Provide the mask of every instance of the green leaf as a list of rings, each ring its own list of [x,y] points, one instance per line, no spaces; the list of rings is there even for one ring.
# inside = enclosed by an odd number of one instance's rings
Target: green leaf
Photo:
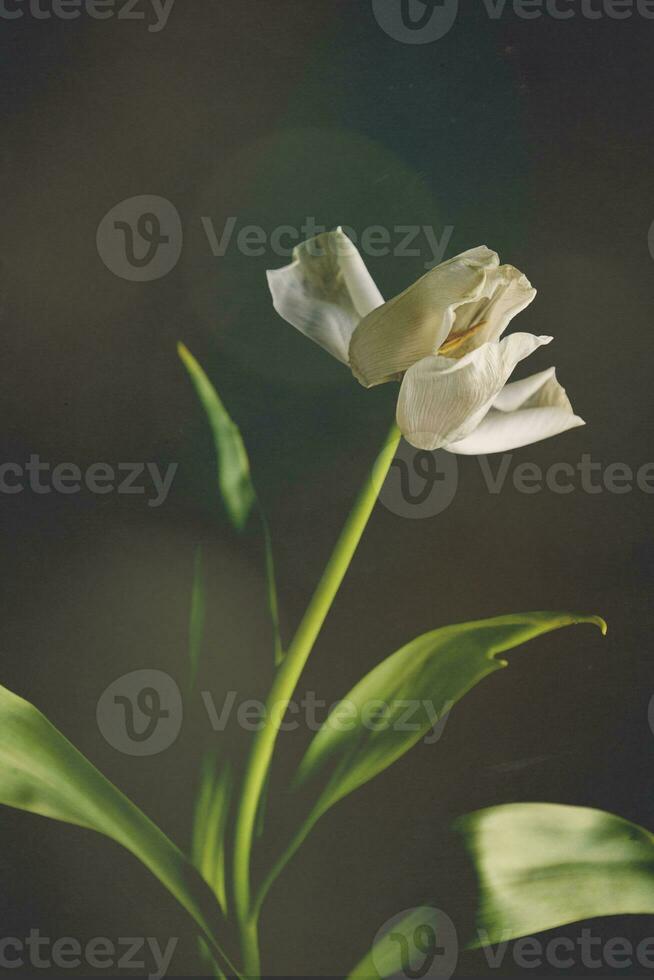
[[[189,646],[190,674],[189,685],[191,692],[195,685],[202,649],[206,610],[206,586],[204,573],[202,548],[198,547],[195,553],[193,583],[191,597],[191,606],[189,622]]]
[[[333,710],[313,740],[300,766],[296,779],[298,786],[316,777],[329,780],[318,800],[311,818],[312,823],[331,806],[387,768],[417,743],[452,706],[485,677],[507,665],[498,655],[547,632],[576,623],[591,622],[606,630],[604,622],[597,617],[545,612],[534,612],[448,626],[418,637],[374,668]]]
[[[389,977],[409,976],[409,971],[415,970],[412,976],[432,976],[431,972],[420,970],[425,961],[425,954],[421,952],[415,941],[416,933],[426,929],[429,937],[436,937],[438,933],[438,911],[432,908],[425,907],[415,909],[393,921],[391,926],[374,944],[371,950],[347,976],[347,980],[384,980]],[[407,940],[404,944],[407,953],[402,961],[400,942],[402,936]]]
[[[109,781],[32,705],[5,688],[0,686],[0,803],[9,806],[96,831],[116,841],[137,857],[160,881],[194,919],[214,946],[224,956],[215,939],[215,923],[220,922],[220,912],[214,897],[190,862],[156,825]]]
[[[506,661],[496,659],[498,655],[547,632],[574,624],[593,623],[606,633],[606,625],[600,617],[546,612],[532,612],[449,626],[418,637],[377,666],[334,708],[314,738],[296,774],[293,788],[300,789],[311,783],[315,801],[297,830],[264,879],[256,899],[255,908],[260,909],[272,885],[323,814],[338,801],[379,774],[408,751],[433,728],[437,728],[453,705],[485,677],[507,665]]]
[[[218,899],[223,913],[227,913],[225,837],[233,786],[231,766],[227,762],[216,776],[216,761],[210,756],[205,759],[201,780],[201,786],[196,806],[192,846],[192,852],[194,863]]]
[[[465,816],[456,822],[455,827],[463,836],[479,875],[480,895],[477,916],[477,934],[468,946],[476,948],[528,935],[592,917],[631,914],[654,914],[654,835],[622,818],[599,810],[563,805],[526,803],[494,807]]]
[[[274,654],[274,662],[278,666],[284,658],[284,652],[281,637],[274,559],[270,529],[262,508],[259,505],[259,513],[264,541],[267,590],[267,598],[269,613],[273,630]]]
[[[186,368],[209,421],[217,453],[218,479],[221,495],[231,522],[237,531],[244,531],[253,506],[257,505],[264,539],[267,599],[273,629],[275,663],[279,664],[284,657],[280,633],[277,592],[271,535],[265,514],[258,500],[251,476],[248,456],[239,430],[231,418],[207,375],[183,343],[178,343],[179,355]]]
[[[181,342],[178,346],[179,355],[187,370],[200,401],[203,406],[210,424],[218,457],[218,480],[223,500],[231,522],[238,531],[243,531],[256,498],[250,474],[249,460],[239,430],[232,420],[211,382],[199,364],[185,346]]]
[[[203,963],[208,969],[215,980],[227,980],[226,975],[220,967],[211,951],[211,949],[203,938],[199,937],[198,942],[200,957]]]

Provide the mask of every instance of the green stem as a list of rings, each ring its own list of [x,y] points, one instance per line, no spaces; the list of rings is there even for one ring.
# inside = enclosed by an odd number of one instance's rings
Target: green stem
[[[259,978],[261,975],[261,969],[258,932],[258,918],[251,916],[244,922],[240,923],[241,939],[241,943],[243,954],[243,969],[246,978]]]
[[[400,438],[399,429],[394,425],[388,438],[357,498],[288,651],[278,670],[266,704],[265,721],[254,740],[243,781],[240,805],[237,817],[234,853],[234,898],[242,936],[244,952],[248,951],[245,971],[248,976],[257,976],[259,959],[256,938],[257,915],[251,904],[250,861],[258,807],[278,734],[286,710],[314,644],[354,555],[396,451]]]

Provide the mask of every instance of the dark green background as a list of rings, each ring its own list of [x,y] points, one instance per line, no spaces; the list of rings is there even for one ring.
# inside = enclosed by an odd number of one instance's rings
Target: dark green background
[[[170,751],[145,761],[121,756],[105,743],[95,724],[96,701],[109,682],[134,668],[158,667],[185,683],[188,607],[194,547],[203,541],[209,558],[212,605],[202,684],[220,702],[228,689],[254,697],[264,694],[272,671],[257,540],[235,541],[214,496],[211,439],[174,349],[182,338],[210,372],[243,433],[274,536],[285,635],[297,623],[356,490],[393,417],[393,390],[364,391],[333,361],[293,332],[271,309],[263,272],[284,262],[275,255],[213,257],[201,232],[200,215],[273,229],[313,216],[323,224],[455,226],[448,254],[486,242],[529,275],[540,295],[520,320],[520,329],[555,335],[556,343],[531,359],[530,372],[554,363],[587,427],[514,454],[514,461],[625,462],[636,468],[654,456],[651,443],[653,262],[646,237],[654,216],[652,110],[654,21],[487,19],[479,4],[465,1],[454,29],[435,45],[405,46],[380,31],[367,0],[178,0],[167,28],[155,35],[139,22],[0,22],[3,198],[0,226],[3,461],[23,462],[32,451],[51,462],[179,461],[179,472],[166,506],[149,510],[140,497],[19,495],[0,499],[4,569],[0,644],[3,684],[34,701],[93,761],[183,845],[187,840],[198,752],[215,743],[198,696],[187,700],[183,737]],[[544,638],[464,699],[436,746],[423,746],[325,817],[271,895],[262,936],[269,971],[301,975],[338,973],[354,964],[388,917],[429,900],[458,917],[471,901],[472,881],[445,833],[455,815],[500,802],[538,800],[603,807],[654,829],[650,728],[653,546],[650,497],[641,494],[487,494],[475,459],[461,459],[459,492],[448,511],[430,520],[408,521],[379,507],[309,665],[304,686],[333,701],[379,660],[414,635],[441,624],[531,608],[571,608],[604,614],[611,628],[606,641],[587,627]],[[4,809],[1,819],[0,936],[25,936],[32,927],[51,937],[181,936],[174,973],[199,972],[192,930],[167,895],[127,853],[90,834]],[[138,194],[159,194],[176,204],[185,225],[185,250],[176,271],[157,283],[133,284],[112,276],[97,256],[94,239],[99,220],[115,203]],[[371,259],[370,268],[388,297],[422,274],[424,258]],[[651,919],[594,922],[603,937],[654,935]],[[461,975],[489,974],[481,953],[461,959]],[[305,744],[302,735],[283,739],[289,761]],[[231,731],[223,740],[242,753],[244,738]],[[283,766],[271,804],[282,807]]]

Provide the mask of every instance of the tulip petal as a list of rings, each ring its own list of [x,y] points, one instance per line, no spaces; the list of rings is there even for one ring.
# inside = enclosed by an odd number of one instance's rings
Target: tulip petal
[[[406,372],[401,388],[397,408],[398,425],[407,441],[417,448],[430,451],[462,440],[474,430],[488,412],[518,362],[533,353],[539,346],[549,343],[552,338],[517,332],[499,343],[488,343],[457,360],[438,356],[425,357]]]
[[[464,439],[447,445],[446,449],[450,452],[463,455],[484,455],[512,450],[538,442],[560,434],[572,428],[586,424],[583,419],[561,409],[551,408],[520,410],[514,413],[503,413],[492,409],[474,431]]]
[[[521,408],[532,407],[538,407],[549,398],[552,404],[571,407],[563,388],[556,381],[556,370],[553,366],[543,371],[520,380],[506,384],[493,403],[493,408],[505,412],[512,412]],[[553,378],[556,388],[552,387],[551,382]]]
[[[492,272],[490,278],[494,288],[490,300],[485,299],[458,309],[451,337],[455,338],[459,334],[463,334],[476,324],[483,323],[457,350],[457,356],[462,356],[486,342],[499,341],[512,319],[532,302],[536,295],[536,291],[524,274],[511,265],[503,265]]]
[[[354,375],[366,388],[395,379],[418,361],[437,352],[452,330],[458,309],[493,295],[493,274],[500,263],[497,254],[484,246],[470,250],[432,269],[406,290],[365,317],[357,327],[352,338],[349,353],[350,365]]]
[[[362,318],[383,303],[383,299],[354,244],[340,228],[308,240],[293,250],[294,261],[286,267],[268,271],[267,275],[274,306],[278,313],[307,337],[314,341],[343,363],[348,364],[348,349],[353,332]]]
[[[476,429],[463,439],[447,445],[447,450],[456,454],[477,455],[508,451],[538,442],[585,424],[584,420],[575,414],[564,389],[557,381],[554,367],[520,381],[506,385],[496,399],[491,409]]]

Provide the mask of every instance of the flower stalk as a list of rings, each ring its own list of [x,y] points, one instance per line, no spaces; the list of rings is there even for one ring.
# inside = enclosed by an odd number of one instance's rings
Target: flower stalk
[[[253,904],[251,889],[251,855],[258,809],[279,731],[287,708],[315,642],[355,553],[397,449],[401,436],[398,427],[394,424],[354,504],[300,624],[276,675],[266,704],[265,723],[254,740],[244,775],[236,824],[233,873],[235,906],[240,928],[245,974],[249,977],[260,976],[260,958],[258,945],[257,924],[260,903]]]

